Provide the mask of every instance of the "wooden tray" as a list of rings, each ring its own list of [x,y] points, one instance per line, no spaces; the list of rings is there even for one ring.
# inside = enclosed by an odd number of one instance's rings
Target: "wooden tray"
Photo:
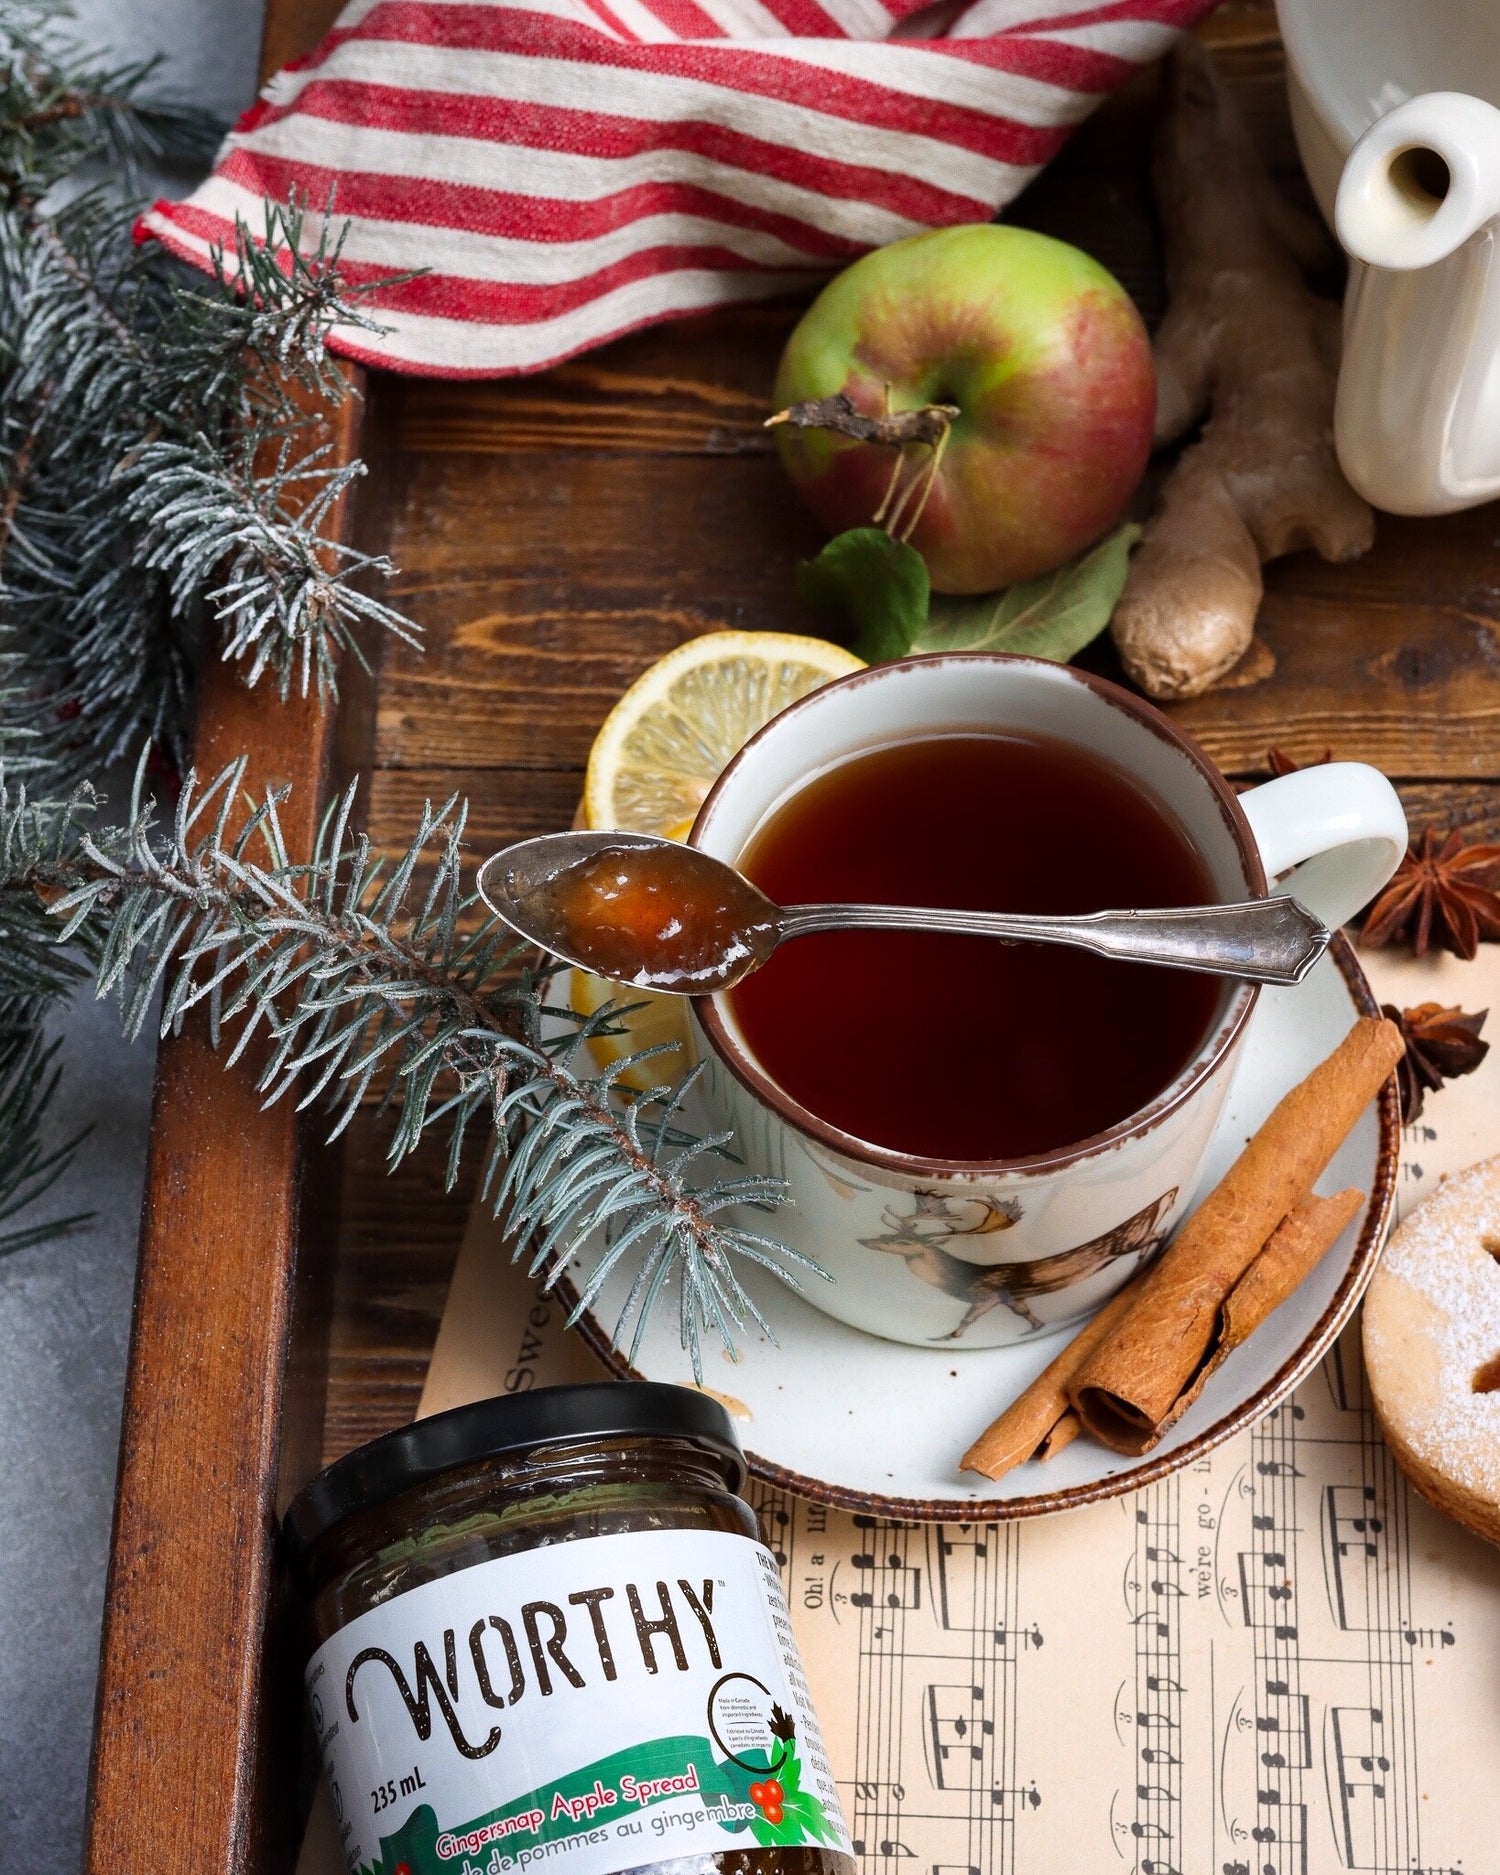
[[[92,1875],[149,1867],[190,1875],[289,1867],[310,1787],[297,1679],[272,1563],[275,1514],[317,1465],[412,1415],[471,1193],[467,1181],[445,1196],[436,1145],[387,1181],[381,1127],[357,1122],[336,1157],[302,1134],[287,1104],[263,1113],[243,1073],[223,1073],[199,1026],[161,1048],[108,1592],[85,1869]],[[393,597],[426,627],[425,652],[383,645],[373,682],[347,670],[336,715],[246,691],[209,661],[197,740],[200,771],[249,750],[256,779],[293,782],[288,837],[306,844],[322,800],[345,775],[361,776],[361,810],[376,841],[402,846],[425,798],[467,793],[475,853],[570,821],[594,727],[642,666],[687,637],[724,625],[805,628],[791,580],[792,559],[817,544],[760,431],[776,356],[795,310],[741,310],[643,333],[537,379],[458,385],[372,376],[335,440],[374,470],[339,527],[401,568]],[[1381,518],[1375,552],[1350,568],[1298,556],[1271,569],[1261,631],[1279,661],[1273,679],[1178,706],[1175,713],[1233,776],[1255,774],[1273,742],[1300,760],[1324,751],[1376,763],[1397,779],[1414,821],[1500,822],[1500,511],[1490,507],[1432,523]],[[1162,308],[1159,256],[1144,172],[1154,85],[1149,75],[1104,108],[1011,214],[1081,244],[1118,272],[1153,320]],[[1287,187],[1302,189],[1285,113],[1280,55],[1269,0],[1230,0],[1208,33]],[[270,0],[263,62],[269,71],[316,42],[335,0]]]

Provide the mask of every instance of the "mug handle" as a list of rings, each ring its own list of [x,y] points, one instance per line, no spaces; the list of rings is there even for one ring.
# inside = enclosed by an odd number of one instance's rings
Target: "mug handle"
[[[1273,780],[1243,794],[1238,801],[1250,823],[1273,893],[1291,894],[1333,930],[1350,920],[1390,879],[1407,851],[1408,825],[1399,797],[1388,779],[1376,769],[1363,763],[1333,763],[1302,770]]]

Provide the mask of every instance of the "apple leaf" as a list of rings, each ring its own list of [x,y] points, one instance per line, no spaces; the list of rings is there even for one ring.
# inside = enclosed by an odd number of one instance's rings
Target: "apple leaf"
[[[852,649],[870,664],[907,656],[928,619],[930,583],[925,561],[914,549],[873,526],[845,531],[831,539],[814,560],[797,567],[798,584],[803,596],[816,606],[842,613],[856,628]]]
[[[1141,531],[1134,523],[1125,523],[1081,555],[1046,574],[995,593],[973,598],[933,597],[925,623],[908,648],[917,653],[970,651],[1018,653],[1065,663],[1106,628],[1125,581],[1129,554]]]

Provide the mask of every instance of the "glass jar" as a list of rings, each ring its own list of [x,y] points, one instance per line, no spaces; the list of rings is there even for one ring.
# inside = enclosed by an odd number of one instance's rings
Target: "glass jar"
[[[520,1875],[527,1869],[605,1875],[636,1869],[736,1875],[854,1875],[850,1847],[772,1557],[740,1492],[746,1466],[727,1413],[707,1394],[640,1382],[540,1389],[477,1403],[418,1422],[349,1454],[314,1480],[291,1506],[284,1531],[311,1617],[314,1647],[305,1677],[350,1875]]]

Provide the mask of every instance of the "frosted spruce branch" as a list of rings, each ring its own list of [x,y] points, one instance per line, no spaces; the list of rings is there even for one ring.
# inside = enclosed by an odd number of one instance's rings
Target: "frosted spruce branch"
[[[161,96],[156,64],[104,61],[80,47],[65,4],[11,0],[0,9],[0,773],[57,799],[108,763],[151,745],[179,768],[185,756],[196,650],[206,639],[254,682],[331,693],[339,653],[359,655],[361,633],[413,628],[370,593],[386,564],[319,536],[363,466],[332,460],[325,416],[350,390],[326,343],[335,324],[368,324],[342,279],[339,238],[325,219],[316,239],[295,203],[269,213],[257,240],[242,226],[211,279],[195,275],[131,233],[153,169],[204,165],[223,131],[201,111]],[[37,1146],[56,1067],[43,1022],[75,976],[39,901],[9,901],[0,933],[0,1243],[10,1211],[60,1170]],[[70,809],[12,814],[6,841],[78,834],[84,795]]]
[[[243,226],[215,285],[190,282],[159,250],[131,246],[128,213],[102,194],[86,193],[28,228],[0,215],[0,241],[21,264],[0,298],[0,357],[15,361],[0,391],[0,511],[11,516],[0,540],[5,626],[25,639],[36,678],[33,716],[45,720],[76,775],[131,752],[148,736],[182,756],[192,649],[206,618],[251,685],[268,675],[281,692],[334,694],[339,653],[359,655],[363,629],[388,630],[414,643],[415,628],[364,588],[390,571],[387,561],[326,537],[330,517],[365,465],[331,462],[322,416],[352,393],[324,347],[333,323],[368,324],[342,294],[336,234],[310,241],[300,209],[269,208],[258,241]]]
[[[738,1273],[750,1261],[792,1280],[795,1258],[731,1218],[735,1204],[773,1205],[779,1190],[735,1170],[724,1138],[695,1139],[683,1123],[681,1092],[629,1104],[614,1069],[591,1072],[586,1042],[615,1020],[607,1011],[582,1024],[543,1009],[544,983],[528,979],[461,889],[459,804],[428,812],[404,858],[384,866],[350,830],[346,801],[307,866],[289,861],[274,798],[245,813],[237,769],[185,794],[173,825],[159,829],[138,799],[124,829],[97,831],[88,775],[150,744],[183,765],[195,647],[206,637],[252,683],[331,694],[338,660],[374,630],[412,637],[414,628],[368,590],[387,565],[322,536],[363,465],[338,463],[326,446],[325,415],[351,393],[326,344],[335,325],[371,325],[345,282],[331,215],[313,225],[293,203],[237,236],[206,280],[131,238],[137,203],[88,179],[102,163],[131,196],[148,164],[204,160],[216,131],[200,114],[154,99],[152,66],[108,67],[70,47],[62,9],[14,0],[0,11],[0,775],[0,983],[0,1244],[12,1213],[41,1194],[66,1158],[39,1145],[56,1070],[42,1019],[86,970],[138,1031],[160,991],[168,1029],[201,1003],[230,1061],[253,1049],[265,1097],[331,1100],[336,1132],[368,1097],[391,1109],[393,1166],[435,1125],[448,1129],[450,1180],[468,1135],[485,1135],[485,1191],[535,1269],[556,1274],[584,1250],[583,1307],[613,1271],[633,1274],[620,1328],[639,1327],[675,1281],[683,1339],[699,1362],[702,1332],[725,1340],[758,1317]]]
[[[20,193],[38,200],[57,182],[88,162],[104,163],[133,182],[144,167],[207,162],[222,131],[205,113],[169,100],[152,99],[161,61],[110,62],[81,48],[73,35],[68,9],[52,0],[8,0],[0,15],[0,171],[12,200]]]
[[[228,1064],[259,1046],[258,1086],[272,1102],[297,1090],[300,1106],[327,1099],[335,1136],[368,1098],[394,1113],[389,1159],[397,1165],[434,1125],[447,1129],[450,1185],[471,1129],[485,1133],[482,1191],[505,1223],[514,1251],[551,1282],[581,1252],[580,1310],[591,1305],[616,1269],[635,1273],[615,1331],[635,1348],[652,1309],[675,1282],[681,1337],[701,1374],[701,1337],[711,1333],[729,1349],[748,1323],[770,1332],[739,1277],[742,1263],[758,1264],[795,1285],[795,1265],[817,1266],[728,1216],[739,1205],[772,1209],[783,1197],[778,1183],[735,1169],[727,1134],[696,1138],[682,1122],[686,1083],[662,1095],[627,1100],[620,1079],[639,1053],[600,1072],[586,1065],[589,1038],[617,1028],[617,1011],[580,1019],[544,1005],[545,982],[526,973],[511,942],[463,888],[461,848],[466,809],[457,799],[425,812],[411,846],[395,860],[380,859],[351,827],[352,791],[326,820],[310,863],[290,859],[279,818],[281,795],[246,804],[240,763],[200,790],[190,778],[169,828],[160,829],[138,791],[125,827],[95,832],[92,797],[38,805],[16,789],[0,800],[0,910],[17,940],[0,958],[0,992],[36,979],[59,949],[86,957],[99,994],[119,996],[127,1032],[139,1032],[161,987],[163,1033],[201,1004]]]
[[[34,999],[5,997],[0,998],[0,1256],[55,1236],[84,1221],[83,1213],[28,1222],[16,1221],[46,1195],[68,1164],[83,1136],[79,1133],[51,1148],[43,1140],[43,1127],[56,1092],[60,1071],[56,1059],[59,1043],[43,1039],[40,1008]]]
[[[104,65],[69,44],[64,10],[19,0],[0,11],[0,647],[24,646],[30,674],[16,722],[45,736],[56,774],[75,780],[153,740],[181,763],[194,653],[205,623],[248,682],[331,696],[339,654],[361,656],[360,636],[386,630],[413,640],[414,627],[370,590],[390,569],[384,560],[322,536],[364,465],[332,460],[325,418],[352,393],[326,342],[336,324],[375,330],[341,272],[341,233],[327,214],[314,225],[297,203],[268,208],[262,228],[240,226],[210,279],[188,272],[155,245],[132,240],[143,164],[205,160],[220,129],[197,111],[153,98],[154,65]],[[106,163],[111,185],[88,185]]]

